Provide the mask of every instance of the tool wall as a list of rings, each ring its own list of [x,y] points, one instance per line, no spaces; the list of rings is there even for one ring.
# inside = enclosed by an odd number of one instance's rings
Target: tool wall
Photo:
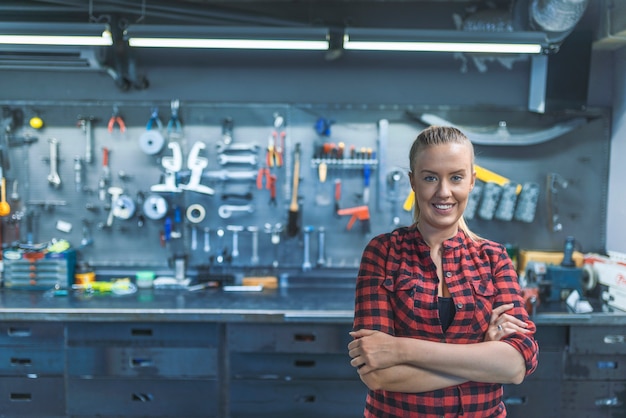
[[[479,182],[485,187],[473,199],[476,210],[469,218],[470,227],[481,235],[523,248],[559,250],[566,235],[578,236],[584,251],[603,251],[609,140],[607,118],[602,113],[552,116],[477,109],[421,108],[390,106],[191,103],[174,99],[157,102],[4,102],[2,148],[6,200],[11,209],[1,219],[4,248],[20,243],[32,245],[64,238],[76,249],[78,262],[105,269],[171,268],[181,259],[189,269],[207,272],[252,271],[262,274],[284,270],[323,272],[357,268],[363,246],[374,235],[412,222],[408,177],[408,151],[415,136],[428,124],[424,115],[431,114],[467,128],[469,133],[503,131],[502,121],[508,121],[508,143],[476,143],[476,163],[490,173]],[[512,139],[540,132],[558,132],[547,139],[510,144]],[[534,192],[526,202],[526,215],[516,216],[515,208],[522,205],[523,187]],[[584,121],[569,130],[554,131],[574,118]],[[503,209],[509,189],[509,210]],[[34,118],[40,118],[44,125],[31,124]],[[496,197],[484,191],[496,188]]]

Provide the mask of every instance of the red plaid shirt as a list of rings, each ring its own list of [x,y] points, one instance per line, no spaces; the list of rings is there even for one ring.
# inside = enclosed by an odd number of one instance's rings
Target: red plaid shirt
[[[417,338],[432,341],[459,344],[468,344],[482,342],[487,331],[492,310],[501,304],[514,303],[516,307],[506,312],[528,323],[529,334],[513,333],[502,340],[516,348],[525,359],[527,375],[536,369],[538,347],[533,335],[536,329],[524,307],[516,272],[504,246],[487,240],[473,242],[461,231],[454,237],[443,243],[443,273],[456,308],[454,319],[446,332],[442,331],[438,309],[438,282],[435,265],[430,258],[430,250],[416,227],[404,227],[373,238],[364,251],[357,280],[354,329],[373,329],[397,336]],[[467,382],[460,385],[423,393],[404,393],[384,391],[368,391],[364,417],[471,417],[482,418],[506,417],[506,412],[502,397],[502,384]]]

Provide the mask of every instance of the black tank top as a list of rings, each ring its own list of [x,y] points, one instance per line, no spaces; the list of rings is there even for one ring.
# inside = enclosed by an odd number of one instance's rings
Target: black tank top
[[[448,328],[452,322],[456,311],[455,306],[451,297],[438,297],[438,305],[439,315],[443,331],[445,332]]]

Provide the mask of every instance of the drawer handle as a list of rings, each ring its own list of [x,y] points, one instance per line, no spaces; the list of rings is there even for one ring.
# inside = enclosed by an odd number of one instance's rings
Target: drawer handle
[[[154,398],[152,394],[148,393],[133,393],[132,396],[132,401],[143,402],[149,402],[153,401]]]
[[[616,369],[618,368],[617,363],[618,362],[612,361],[598,361],[597,364],[597,368],[600,369]]]
[[[526,397],[522,396],[518,396],[516,397],[506,397],[504,400],[505,405],[525,405],[527,400],[526,401]]]
[[[29,337],[33,334],[32,333],[31,329],[27,327],[9,327],[7,331],[8,336],[13,337]]]
[[[316,399],[315,395],[301,395],[296,398],[296,400],[297,402],[302,403],[312,403],[316,401]]]
[[[626,341],[626,336],[624,335],[605,335],[603,340],[605,344],[624,344]]]
[[[621,404],[616,396],[611,398],[604,398],[598,399],[595,401],[595,405],[598,406],[610,406],[608,407],[616,406],[620,406]]]
[[[316,340],[316,336],[313,334],[305,334],[297,333],[299,334],[294,334],[294,340],[298,342],[312,342]]]
[[[30,366],[33,364],[32,363],[31,359],[27,358],[14,358],[13,356],[10,360],[11,365],[14,366]]]
[[[130,362],[131,367],[135,368],[146,367],[150,367],[154,365],[154,363],[151,359],[145,358],[132,358],[131,357]]]
[[[311,367],[315,367],[316,363],[316,361],[312,360],[295,360],[294,365],[297,367],[304,367],[308,368]]]
[[[10,399],[11,401],[22,402],[28,402],[32,401],[32,395],[29,393],[11,393],[10,395]]]
[[[131,328],[131,335],[133,336],[150,337],[154,334],[153,333],[152,329],[133,328],[132,330]]]

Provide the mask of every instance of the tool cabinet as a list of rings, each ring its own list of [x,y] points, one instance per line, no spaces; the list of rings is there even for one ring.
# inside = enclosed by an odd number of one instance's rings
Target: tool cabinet
[[[125,418],[142,416],[161,417],[183,416],[204,418],[216,416],[219,395],[217,376],[217,352],[218,338],[216,324],[184,324],[170,323],[160,324],[124,322],[120,323],[68,323],[67,342],[67,384],[68,414],[74,417],[90,417],[96,412],[98,417],[115,417],[123,410]]]
[[[624,370],[626,363],[626,329],[622,326],[605,325],[601,326],[589,326],[582,325],[571,327],[570,332],[569,345],[565,361],[564,374],[564,379],[562,383],[562,410],[564,414],[575,414],[582,417],[607,418],[623,416],[626,409],[626,374]]]
[[[358,418],[362,416],[367,390],[350,364],[346,346],[350,340],[348,333],[351,329],[349,325],[324,324],[310,324],[233,324],[228,327],[228,342],[230,361],[230,414],[232,418],[324,417]]]
[[[64,377],[65,373],[65,364],[64,347],[65,329],[63,325],[58,323],[40,323],[15,321],[0,323],[0,411],[3,416],[14,416],[40,418],[50,418],[63,417],[66,410]]]

